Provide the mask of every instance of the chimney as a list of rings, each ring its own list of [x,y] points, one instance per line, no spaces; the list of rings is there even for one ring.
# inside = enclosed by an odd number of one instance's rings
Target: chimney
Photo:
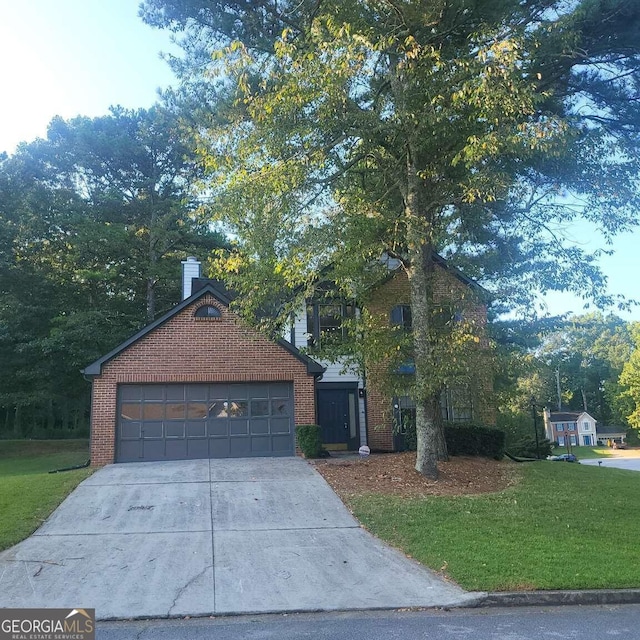
[[[181,262],[182,266],[182,301],[191,296],[192,292],[192,278],[199,278],[201,273],[201,264],[196,257],[190,256],[186,260]]]

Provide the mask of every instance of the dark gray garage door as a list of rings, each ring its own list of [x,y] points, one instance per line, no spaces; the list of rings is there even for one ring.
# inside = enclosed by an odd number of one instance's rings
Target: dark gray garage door
[[[116,451],[116,462],[163,460],[264,456],[285,456],[294,454],[293,386],[287,383],[250,384],[120,385],[118,397],[118,421]]]

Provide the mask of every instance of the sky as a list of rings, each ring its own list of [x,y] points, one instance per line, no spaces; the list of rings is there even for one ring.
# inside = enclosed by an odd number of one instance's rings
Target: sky
[[[173,75],[160,52],[177,52],[168,33],[146,26],[138,16],[138,0],[0,0],[0,151],[13,152],[18,143],[46,136],[47,125],[54,116],[59,115],[66,119],[81,115],[93,117],[106,114],[112,105],[134,108],[149,108],[158,98],[157,90],[173,83]],[[619,236],[613,243],[614,256],[603,256],[599,263],[608,279],[610,293],[640,300],[640,231]],[[543,311],[553,314],[584,312],[584,301],[567,293],[552,293],[542,298]],[[572,225],[567,236],[588,251],[606,247],[603,240],[591,227]],[[640,305],[630,313],[612,310],[625,319],[640,321]]]

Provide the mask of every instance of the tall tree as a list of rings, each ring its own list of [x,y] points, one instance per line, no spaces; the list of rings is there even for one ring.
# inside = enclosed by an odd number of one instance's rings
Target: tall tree
[[[607,236],[636,224],[638,157],[638,30],[640,6],[633,0],[578,0],[572,3],[549,0],[432,0],[335,2],[264,2],[248,4],[234,0],[148,0],[142,4],[146,21],[181,32],[186,57],[174,62],[184,81],[184,100],[193,108],[200,104],[195,132],[210,177],[211,213],[228,224],[239,242],[229,270],[245,275],[245,283],[271,272],[290,285],[308,281],[326,260],[354,275],[384,251],[400,260],[411,284],[418,448],[416,468],[425,475],[436,476],[439,438],[437,399],[444,381],[437,373],[442,341],[434,321],[433,251],[441,251],[473,275],[493,280],[498,292],[524,302],[532,289],[567,288],[603,297],[603,280],[591,257],[562,241],[558,226],[580,217],[592,222]],[[271,292],[265,276],[259,284],[245,287],[255,295]]]
[[[110,115],[93,119],[81,117],[66,121],[56,117],[50,124],[47,139],[22,144],[15,154],[0,163],[0,361],[0,402],[7,425],[17,433],[34,433],[29,429],[85,425],[89,388],[80,375],[80,369],[180,300],[180,260],[190,254],[205,254],[223,245],[223,238],[198,218],[190,186],[199,178],[197,168],[181,138],[176,118],[161,108],[135,111],[116,110]]]

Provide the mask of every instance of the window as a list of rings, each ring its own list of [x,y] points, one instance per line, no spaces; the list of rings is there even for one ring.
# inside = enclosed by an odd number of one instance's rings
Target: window
[[[569,422],[567,426],[568,426],[568,431],[574,431],[576,426],[576,423]]]
[[[195,313],[195,318],[221,318],[221,313],[219,309],[212,305],[205,305],[198,308]]]
[[[316,302],[307,305],[307,330],[309,346],[323,346],[342,343],[347,338],[347,327],[344,320],[355,317],[355,308],[352,304],[336,301]]]
[[[570,438],[571,445],[575,446],[577,442],[576,435],[572,434],[571,433]]]
[[[558,439],[558,444],[560,447],[565,446],[565,440],[564,436],[559,436]]]
[[[455,388],[447,388],[441,395],[441,407],[443,419],[450,422],[467,422],[473,420],[473,410],[471,394],[469,389],[465,387],[459,387]]]
[[[565,431],[564,430],[564,423],[557,423],[556,427],[556,431],[561,432]]]
[[[410,305],[397,305],[391,309],[390,320],[391,325],[399,326],[408,331],[412,330],[412,317]]]
[[[584,421],[586,422],[583,422],[583,431],[589,431],[590,429],[590,425],[588,421]]]

